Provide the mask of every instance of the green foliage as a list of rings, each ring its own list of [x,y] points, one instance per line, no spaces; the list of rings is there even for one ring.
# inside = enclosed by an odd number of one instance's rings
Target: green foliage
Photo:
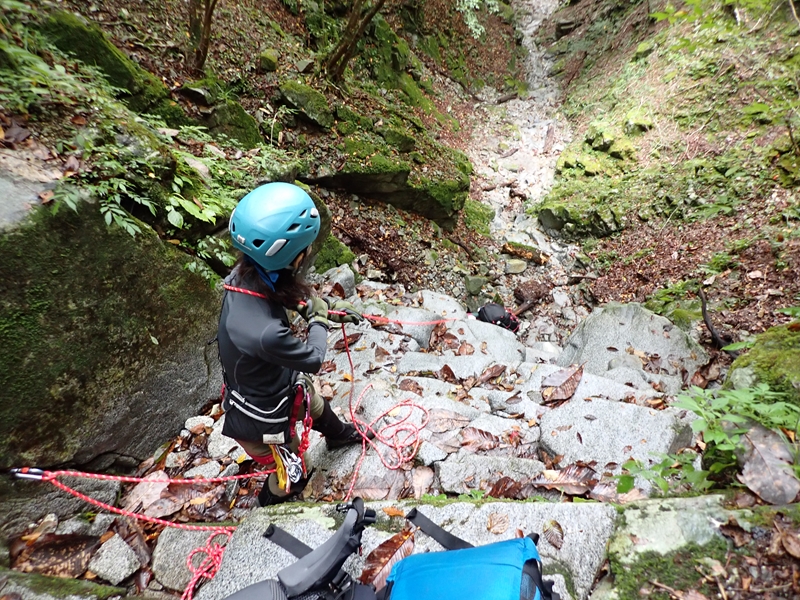
[[[771,391],[765,383],[751,388],[734,390],[706,390],[693,386],[686,393],[679,395],[673,406],[691,411],[696,416],[691,425],[693,432],[701,434],[705,447],[702,461],[707,470],[696,468],[695,463],[698,456],[692,452],[666,455],[655,465],[646,468],[640,461],[631,460],[624,464],[625,474],[618,476],[618,492],[623,493],[632,489],[635,477],[639,476],[653,482],[665,493],[672,491],[685,491],[704,492],[718,484],[726,482],[726,476],[731,476],[736,472],[737,454],[746,450],[742,438],[754,421],[773,431],[798,431],[800,427],[800,408],[784,401],[785,394]],[[794,467],[800,475],[800,463]]]
[[[718,252],[711,256],[708,263],[702,264],[700,268],[703,272],[711,274],[718,274],[728,270],[736,268],[739,264],[732,255],[726,252]]]
[[[500,12],[500,4],[498,0],[456,0],[456,9],[462,16],[470,32],[475,39],[479,39],[485,34],[485,29],[479,20],[478,15],[479,11],[486,10],[491,13],[496,14]]]
[[[688,293],[698,290],[698,280],[691,279],[678,282],[668,287],[657,290],[645,301],[645,307],[654,312],[668,318],[684,330],[688,330],[693,322],[702,318],[701,309],[699,300],[689,298]]]
[[[714,482],[708,479],[709,472],[695,467],[698,456],[695,452],[684,452],[679,454],[666,455],[657,463],[647,467],[640,461],[631,459],[622,465],[625,474],[618,476],[617,492],[625,493],[633,489],[636,477],[640,477],[653,483],[665,494],[671,490],[682,491],[689,489],[696,492],[705,492],[713,486]]]

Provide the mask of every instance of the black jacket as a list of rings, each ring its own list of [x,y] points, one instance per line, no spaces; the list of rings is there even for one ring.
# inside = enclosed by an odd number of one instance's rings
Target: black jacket
[[[323,324],[314,323],[309,327],[307,341],[302,341],[293,335],[286,311],[281,305],[247,294],[228,290],[224,294],[217,337],[220,357],[225,375],[226,392],[223,404],[227,414],[222,434],[235,439],[261,442],[269,426],[249,416],[235,407],[231,408],[231,392],[236,392],[258,408],[271,409],[287,395],[296,379],[296,372],[316,373],[324,362],[326,351],[327,331]],[[235,269],[225,281],[232,286],[250,289],[254,287],[239,278]]]

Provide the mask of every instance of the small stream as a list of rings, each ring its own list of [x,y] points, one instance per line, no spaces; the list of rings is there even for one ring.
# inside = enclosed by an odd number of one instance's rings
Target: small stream
[[[559,113],[561,94],[556,81],[548,75],[552,63],[545,51],[536,46],[536,34],[543,21],[559,7],[556,0],[517,0],[511,3],[517,15],[517,24],[528,52],[524,67],[529,91],[524,96],[498,103],[500,96],[494,89],[486,88],[479,96],[481,102],[475,106],[481,125],[475,130],[467,153],[475,169],[475,176],[482,190],[482,201],[495,210],[495,217],[489,228],[499,246],[506,242],[514,242],[536,247],[549,257],[548,263],[540,267],[532,263],[521,273],[507,278],[505,284],[499,283],[498,290],[502,296],[508,297],[515,286],[528,280],[542,281],[552,288],[552,298],[547,298],[527,316],[531,324],[527,334],[529,340],[560,342],[589,311],[582,293],[571,285],[569,275],[574,270],[577,247],[551,238],[541,227],[536,217],[526,214],[526,208],[544,198],[554,182],[556,162],[572,136],[569,124]]]

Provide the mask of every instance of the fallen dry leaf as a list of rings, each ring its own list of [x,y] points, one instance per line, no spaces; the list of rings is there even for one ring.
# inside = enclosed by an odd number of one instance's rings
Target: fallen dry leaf
[[[474,452],[490,450],[498,447],[501,442],[500,438],[489,432],[472,427],[467,427],[461,431],[462,448],[463,447]]]
[[[23,549],[12,565],[15,570],[28,573],[37,573],[54,577],[74,578],[82,575],[87,568],[93,554],[101,546],[100,537],[73,534],[63,535],[50,533],[41,536],[34,542]]]
[[[423,494],[427,493],[434,479],[434,472],[432,468],[425,466],[415,467],[412,473],[412,486],[414,493],[414,498],[418,500]]]
[[[457,354],[462,356],[474,354],[475,350],[474,346],[464,341],[462,342],[457,351]]]
[[[564,537],[564,532],[562,526],[556,520],[551,520],[546,522],[543,528],[543,537],[553,546],[557,549],[562,548]]]
[[[791,503],[800,491],[800,484],[791,467],[793,460],[791,452],[778,434],[756,423],[741,439],[746,445],[742,471],[739,478],[748,488],[768,503],[779,505]]]
[[[401,531],[379,545],[367,556],[359,581],[366,585],[371,585],[378,591],[385,587],[387,579],[394,565],[404,558],[410,555],[414,547],[414,529],[406,528]]]
[[[404,511],[396,507],[383,507],[383,512],[390,517],[404,517],[405,515]]]
[[[494,512],[489,515],[487,525],[487,530],[495,535],[499,535],[505,532],[509,526],[509,518],[507,514]]]
[[[429,411],[429,421],[426,428],[431,431],[438,433],[460,429],[467,426],[470,422],[469,418],[456,412],[444,409],[433,409]]]
[[[570,399],[574,394],[581,380],[583,372],[583,365],[573,365],[557,372],[553,373],[542,380],[542,396],[545,404],[547,403]]]
[[[400,382],[399,387],[400,390],[407,391],[411,392],[417,395],[422,396],[424,392],[423,387],[418,383],[410,379],[405,379]]]
[[[591,490],[598,483],[598,475],[594,470],[586,466],[571,464],[563,469],[557,470],[553,470],[547,469],[529,481],[530,484],[548,489],[557,489],[565,493],[575,495],[581,495]]]

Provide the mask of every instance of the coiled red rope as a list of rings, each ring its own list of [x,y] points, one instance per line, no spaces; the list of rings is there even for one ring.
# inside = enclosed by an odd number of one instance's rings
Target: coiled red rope
[[[210,535],[204,547],[196,548],[188,555],[186,563],[189,570],[193,575],[182,595],[181,600],[192,600],[196,587],[202,579],[210,580],[214,578],[220,567],[225,548],[232,535],[232,531],[227,532],[217,532]],[[194,557],[202,553],[206,555],[196,568],[193,563]],[[225,540],[221,545],[212,540],[219,535],[227,535]]]

